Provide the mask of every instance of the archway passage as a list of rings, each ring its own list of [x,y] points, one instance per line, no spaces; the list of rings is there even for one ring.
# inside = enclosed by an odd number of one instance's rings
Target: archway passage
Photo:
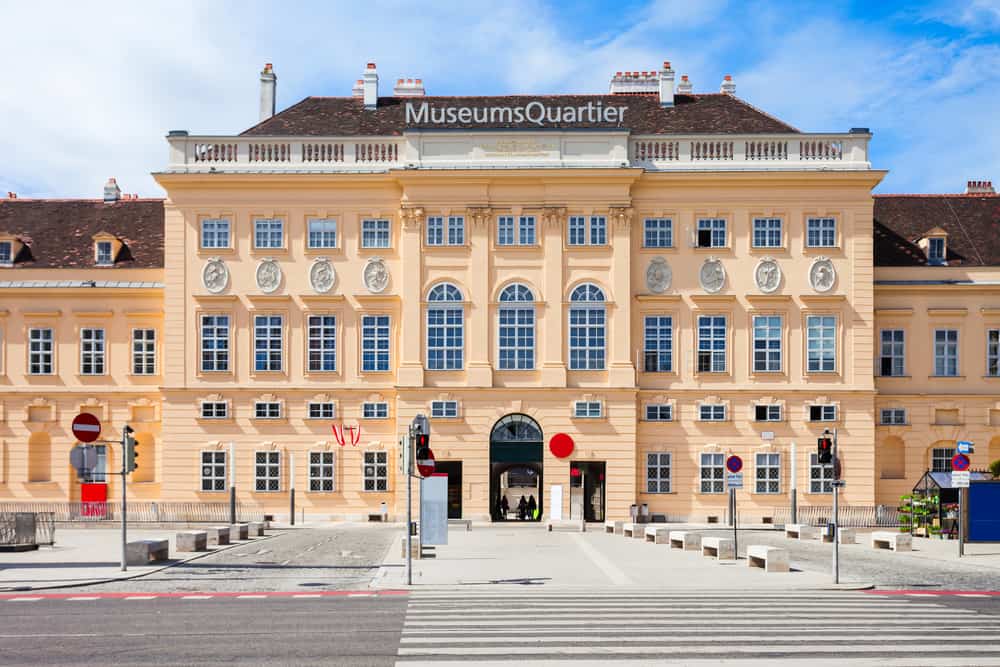
[[[490,437],[490,510],[493,521],[540,521],[543,514],[543,436],[540,426],[531,418],[522,414],[511,414],[503,417],[493,427]],[[520,503],[523,496],[524,504]]]

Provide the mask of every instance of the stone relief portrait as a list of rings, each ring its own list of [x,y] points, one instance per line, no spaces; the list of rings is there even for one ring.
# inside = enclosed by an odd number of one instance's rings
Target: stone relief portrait
[[[650,261],[649,265],[646,272],[646,285],[649,292],[660,294],[666,291],[670,288],[672,278],[672,271],[665,258],[657,257]]]
[[[256,280],[258,288],[265,293],[271,293],[278,289],[282,278],[281,270],[277,263],[274,259],[264,258],[258,265],[256,272]]]
[[[203,268],[202,277],[204,287],[211,293],[215,294],[224,290],[228,286],[229,273],[228,269],[223,261],[218,258],[210,258]]]
[[[707,258],[699,272],[699,278],[702,288],[709,293],[715,293],[721,290],[725,283],[726,277],[725,270],[720,259],[715,258]]]
[[[781,270],[776,261],[770,258],[763,258],[757,265],[754,272],[755,281],[759,289],[765,293],[771,293],[777,290],[780,284],[782,275]]]
[[[363,270],[363,281],[368,290],[373,293],[380,293],[385,290],[388,285],[389,279],[389,273],[387,268],[383,259],[379,257],[373,257],[368,260]]]
[[[315,259],[310,269],[309,275],[311,287],[318,293],[326,293],[330,291],[336,279],[336,275],[335,270],[328,258],[323,257]]]
[[[809,276],[810,282],[814,290],[818,292],[826,292],[833,288],[836,278],[836,273],[832,262],[829,258],[823,257],[818,257],[812,264],[809,271]]]

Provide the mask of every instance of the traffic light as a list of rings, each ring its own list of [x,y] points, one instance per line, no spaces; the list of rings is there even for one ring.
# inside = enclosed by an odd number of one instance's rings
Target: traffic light
[[[420,461],[426,459],[429,454],[429,434],[423,433],[417,433],[415,439],[415,460]]]
[[[133,436],[134,430],[126,424],[123,429],[123,442],[125,454],[125,468],[126,472],[133,472],[138,466],[136,460],[140,454],[136,450],[136,441]]]
[[[824,436],[817,439],[817,461],[821,464],[830,464],[833,460],[833,447],[832,438]]]

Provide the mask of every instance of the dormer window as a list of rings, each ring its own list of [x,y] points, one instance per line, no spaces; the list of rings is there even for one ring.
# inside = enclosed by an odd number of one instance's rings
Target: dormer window
[[[932,237],[928,239],[928,248],[927,252],[928,262],[931,265],[944,265],[946,262],[946,237]]]
[[[112,266],[114,262],[113,253],[113,246],[111,241],[97,241],[95,246],[96,264],[99,266]]]
[[[13,243],[10,241],[0,241],[0,266],[9,267],[13,265],[14,254],[13,251]]]
[[[123,241],[116,236],[103,230],[92,237],[93,243],[95,265],[99,267],[113,267],[120,258],[128,259],[127,249]]]

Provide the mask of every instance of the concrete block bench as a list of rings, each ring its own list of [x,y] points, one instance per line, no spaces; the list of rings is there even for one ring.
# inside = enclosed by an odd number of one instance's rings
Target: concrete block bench
[[[789,559],[788,552],[785,548],[762,545],[750,545],[747,549],[747,562],[749,567],[758,567],[762,568],[767,572],[789,572]]]
[[[819,528],[805,524],[789,524],[785,526],[785,537],[793,539],[806,540],[819,538]]]
[[[556,530],[565,530],[577,532],[586,532],[585,524],[583,520],[556,520],[550,519],[546,521],[546,527],[549,532]]]
[[[707,557],[714,557],[718,560],[735,560],[736,556],[733,539],[728,537],[704,536],[701,541],[703,555]]]
[[[265,535],[265,524],[262,522],[248,522],[248,532],[249,536],[254,537],[259,537]]]
[[[209,545],[226,545],[230,544],[230,526],[218,526],[207,528],[206,531]]]
[[[233,524],[229,526],[230,530],[230,542],[240,540],[249,540],[249,525],[245,523],[240,524]]]
[[[670,547],[685,550],[700,550],[702,543],[702,535],[688,531],[670,531],[669,536]]]
[[[847,528],[839,527],[837,531],[838,537],[838,542],[841,544],[856,544],[856,532],[854,528]],[[821,531],[822,541],[828,543],[832,543],[833,539],[831,530],[829,526],[824,526]]]
[[[176,547],[178,552],[185,552],[206,551],[208,543],[208,531],[184,531],[176,533]]]
[[[448,519],[448,524],[449,528],[453,526],[464,526],[466,532],[470,532],[472,523],[471,519]]]
[[[126,562],[130,565],[147,565],[151,562],[168,560],[169,556],[169,542],[166,538],[156,540],[143,540],[126,543]]]
[[[644,532],[646,542],[651,542],[657,544],[669,544],[669,529],[665,527],[647,526]]]
[[[876,531],[871,534],[871,544],[874,549],[890,549],[897,552],[902,551],[912,551],[912,536],[908,533],[903,533],[887,531]]]
[[[606,533],[611,533],[619,535],[623,535],[623,526],[625,522],[620,520],[606,520],[605,523],[605,527]]]
[[[645,524],[627,522],[622,525],[622,535],[629,538],[642,539],[644,535]]]

